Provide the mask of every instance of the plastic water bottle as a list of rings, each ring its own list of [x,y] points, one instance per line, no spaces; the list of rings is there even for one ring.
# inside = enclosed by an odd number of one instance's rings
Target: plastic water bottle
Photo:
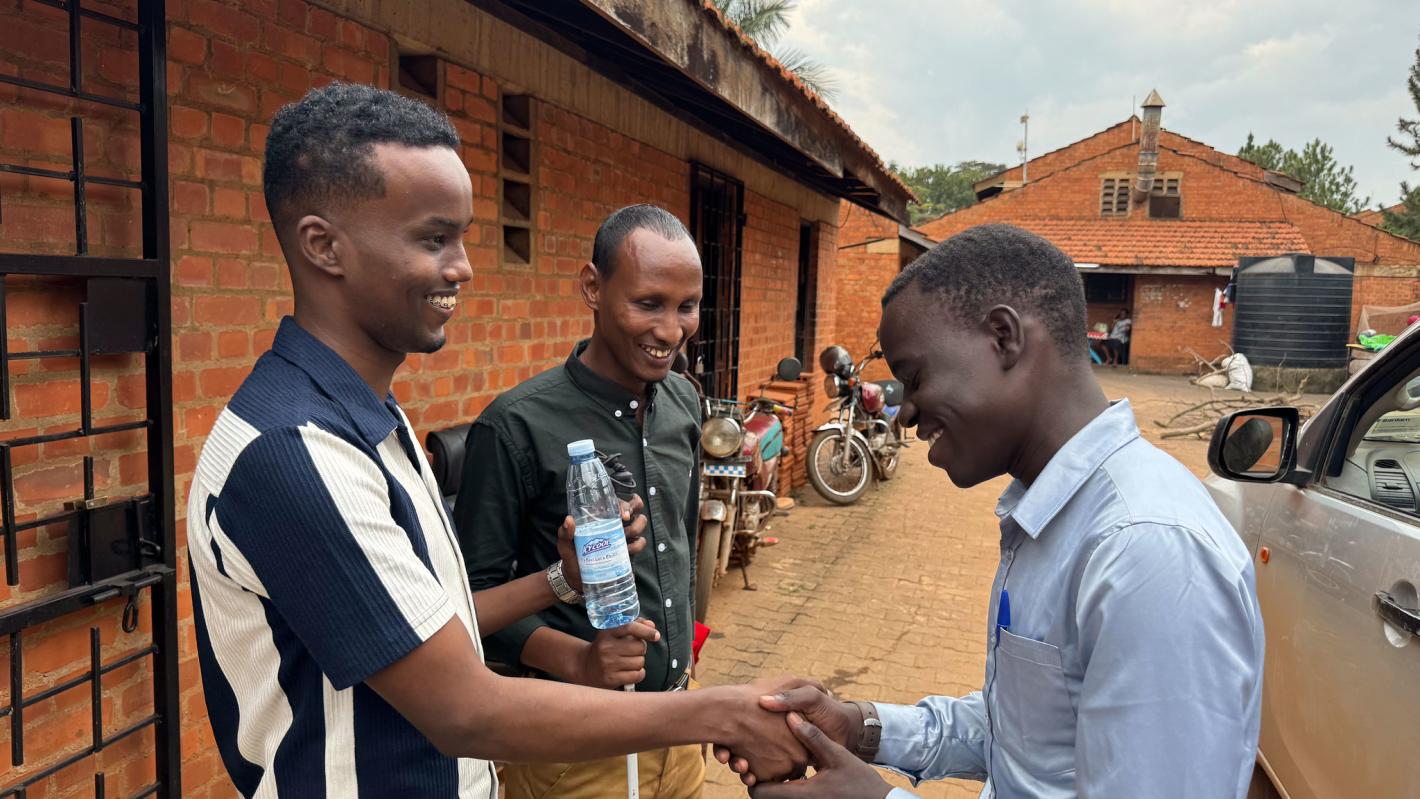
[[[576,522],[575,545],[582,578],[584,599],[590,622],[597,629],[615,628],[636,620],[640,614],[639,600],[629,557],[620,509],[612,482],[596,453],[593,440],[580,440],[567,445],[570,462],[567,478],[568,513]]]

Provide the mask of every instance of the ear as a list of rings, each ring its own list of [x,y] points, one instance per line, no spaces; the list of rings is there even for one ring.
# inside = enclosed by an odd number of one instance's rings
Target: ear
[[[994,350],[1003,371],[1013,368],[1023,357],[1026,344],[1024,327],[1020,316],[1014,308],[999,304],[988,311],[982,323],[985,330],[993,338]]]
[[[593,312],[599,311],[601,276],[596,266],[588,261],[581,269],[579,275],[580,287],[584,303]]]
[[[330,276],[344,276],[344,267],[340,261],[341,249],[337,242],[337,232],[334,225],[323,217],[315,215],[306,215],[297,221],[295,234],[297,248],[305,260],[314,267]]]

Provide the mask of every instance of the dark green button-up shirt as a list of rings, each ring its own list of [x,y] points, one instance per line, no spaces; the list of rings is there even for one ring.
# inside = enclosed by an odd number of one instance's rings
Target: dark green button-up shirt
[[[569,441],[591,438],[601,453],[617,453],[636,481],[636,490],[648,510],[647,547],[631,559],[643,615],[653,621],[662,634],[659,642],[650,644],[646,657],[646,679],[637,689],[656,692],[672,688],[690,665],[693,634],[693,570],[698,511],[697,455],[701,417],[698,397],[689,382],[674,373],[659,385],[649,385],[642,423],[637,421],[638,399],[621,387],[597,375],[580,360],[586,341],[579,343],[565,364],[527,380],[491,404],[471,427],[455,516],[472,589],[476,592],[543,569],[558,560],[556,533],[568,511],[565,487]],[[542,625],[591,641],[596,636],[583,607],[558,604],[484,639],[489,659],[518,664],[526,640]]]

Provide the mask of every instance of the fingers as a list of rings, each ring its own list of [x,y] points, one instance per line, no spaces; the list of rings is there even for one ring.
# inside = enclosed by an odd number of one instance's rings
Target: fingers
[[[761,697],[760,702],[761,707],[771,712],[808,711],[813,709],[821,703],[829,698],[820,685],[806,684],[796,688],[770,696]]]
[[[628,541],[641,538],[644,534],[649,522],[648,517],[644,514],[639,514],[629,521],[624,518],[624,528]]]
[[[616,638],[635,639],[640,641],[653,642],[660,640],[660,634],[651,620],[642,617],[619,628],[614,628],[611,632]]]
[[[574,519],[570,516],[566,516],[563,521],[558,532],[559,539],[571,540],[574,538],[576,525]]]
[[[816,726],[796,712],[790,712],[786,718],[792,731],[809,752],[819,770],[830,769],[842,763],[844,756],[848,755],[846,750],[827,736]]]

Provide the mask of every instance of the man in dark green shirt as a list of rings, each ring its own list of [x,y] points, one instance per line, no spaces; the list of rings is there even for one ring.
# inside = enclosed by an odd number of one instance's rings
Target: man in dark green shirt
[[[498,398],[472,426],[455,515],[472,588],[476,591],[548,568],[557,562],[556,536],[568,513],[565,486],[568,442],[591,437],[604,459],[615,454],[630,479],[618,491],[639,494],[651,521],[644,532],[650,545],[631,559],[643,614],[659,633],[657,638],[644,621],[599,634],[588,622],[585,608],[564,590],[559,593],[572,600],[515,623],[485,641],[491,659],[520,664],[542,676],[613,689],[632,683],[641,691],[684,690],[692,658],[694,533],[698,520],[697,454],[701,416],[698,396],[687,380],[671,372],[672,359],[697,328],[703,278],[698,253],[682,223],[656,206],[636,205],[612,213],[597,231],[592,262],[582,267],[582,297],[595,316],[593,335],[576,346],[565,364],[536,376]],[[507,799],[529,799],[554,794],[565,799],[604,797],[626,790],[624,759],[547,766],[511,765],[504,772]],[[705,764],[698,746],[643,753],[640,771],[644,796],[670,799],[700,796]]]

